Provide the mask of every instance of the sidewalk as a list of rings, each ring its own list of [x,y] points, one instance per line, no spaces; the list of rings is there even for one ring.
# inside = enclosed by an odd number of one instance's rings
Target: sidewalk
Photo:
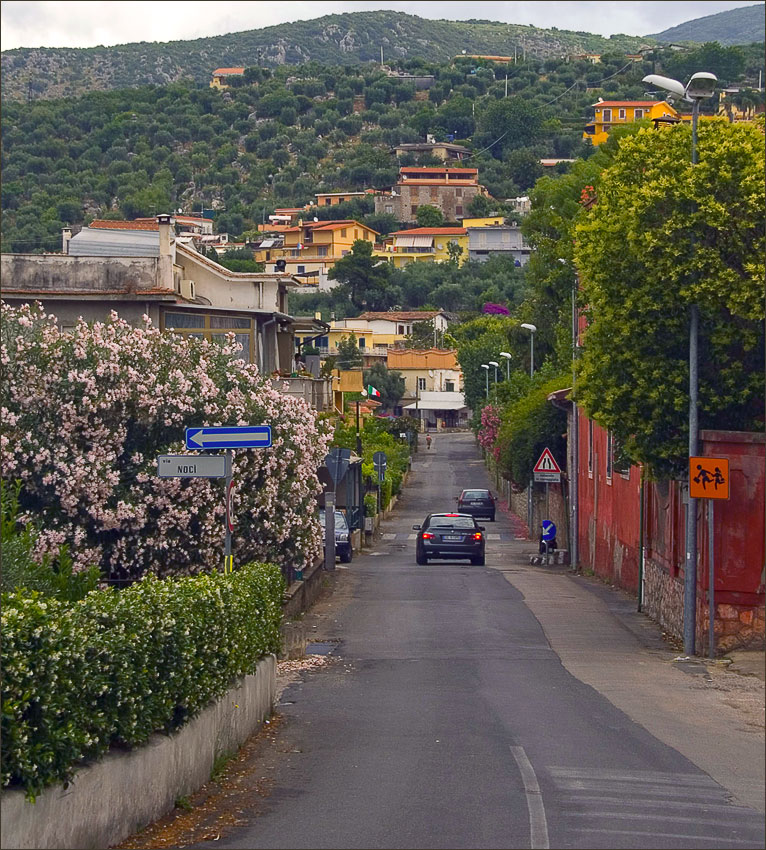
[[[533,542],[519,540],[503,545],[504,559],[499,569],[524,598],[565,667],[576,678],[589,685],[660,740],[677,750],[729,791],[734,801],[764,813],[764,769],[765,763],[763,653],[735,653],[731,664],[701,659],[678,662],[679,651],[664,640],[660,627],[646,616],[637,612],[635,599],[594,579],[574,574],[565,567],[531,567],[528,558],[538,549]]]

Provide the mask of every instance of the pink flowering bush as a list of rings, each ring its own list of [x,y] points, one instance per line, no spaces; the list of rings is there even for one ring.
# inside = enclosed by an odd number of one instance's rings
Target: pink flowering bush
[[[316,473],[328,449],[332,432],[307,403],[280,393],[250,365],[234,357],[237,345],[221,346],[197,339],[161,332],[144,316],[144,327],[134,328],[113,313],[107,322],[90,325],[81,320],[72,333],[59,332],[54,316],[45,316],[39,306],[3,307],[0,401],[2,479],[22,481],[21,510],[40,527],[37,556],[42,557],[67,543],[77,570],[94,563],[112,581],[133,580],[145,574],[183,575],[219,568],[223,557],[224,517],[223,481],[204,479],[159,479],[156,474],[156,455],[183,452],[186,426],[271,424],[273,447],[234,451],[235,510],[234,563],[257,561],[305,567],[320,554],[321,532],[315,517],[316,496],[321,488]]]
[[[499,459],[500,448],[496,443],[499,430],[501,424],[500,413],[500,409],[493,405],[487,405],[482,409],[480,421],[480,426],[477,434],[477,438],[480,444],[486,451],[491,453],[495,460]]]

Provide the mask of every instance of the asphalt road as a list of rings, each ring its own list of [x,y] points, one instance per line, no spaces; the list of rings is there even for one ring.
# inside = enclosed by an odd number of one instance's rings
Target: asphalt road
[[[488,523],[487,567],[470,566],[467,562],[415,564],[411,527],[431,511],[451,509],[461,487],[487,487],[489,481],[470,434],[437,435],[431,452],[420,451],[408,489],[377,548],[349,565],[354,591],[331,627],[337,661],[290,686],[281,696],[281,757],[258,815],[207,846],[242,848],[727,848],[764,847],[763,817],[754,810],[733,804],[723,788],[673,748],[665,745],[565,669],[521,595],[502,575],[508,564],[504,551],[514,534],[507,517],[499,512],[496,524]]]

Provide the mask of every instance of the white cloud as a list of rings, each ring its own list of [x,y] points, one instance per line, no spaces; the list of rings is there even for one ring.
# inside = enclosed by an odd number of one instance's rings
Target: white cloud
[[[472,18],[590,32],[606,35],[617,33],[640,35],[656,32],[694,18],[753,4],[752,0],[711,0],[691,1],[626,0],[609,2],[586,0],[562,0],[558,2],[468,2],[453,0],[441,2],[379,2],[360,0],[329,2],[243,2],[236,0],[214,3],[204,0],[178,0],[126,2],[65,2],[45,0],[4,0],[0,12],[2,23],[0,46],[5,50],[21,47],[86,47],[148,41],[184,40],[260,28],[291,21],[312,19],[330,14],[368,10],[391,9],[433,19],[459,20]]]

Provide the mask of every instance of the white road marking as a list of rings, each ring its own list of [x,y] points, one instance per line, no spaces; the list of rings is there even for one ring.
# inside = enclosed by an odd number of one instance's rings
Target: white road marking
[[[383,539],[390,540],[392,540],[396,538],[397,534],[395,533],[385,533],[382,535]]]
[[[413,533],[411,535],[410,533],[407,537],[408,540],[415,540],[417,537],[417,535]]]
[[[518,746],[512,746],[510,749],[519,768],[524,786],[529,814],[530,830],[530,844],[531,850],[549,850],[549,841],[546,816],[542,796],[534,769],[523,748]]]
[[[574,831],[581,832],[616,835],[625,835],[634,838],[639,835],[645,835],[645,837],[688,840],[695,843],[703,841],[710,842],[719,847],[725,844],[730,844],[752,846],[752,840],[736,839],[727,837],[709,836],[660,832],[640,832],[625,830],[617,830],[594,828],[581,828]]]
[[[500,540],[500,534],[487,534],[486,536],[487,540]]]

